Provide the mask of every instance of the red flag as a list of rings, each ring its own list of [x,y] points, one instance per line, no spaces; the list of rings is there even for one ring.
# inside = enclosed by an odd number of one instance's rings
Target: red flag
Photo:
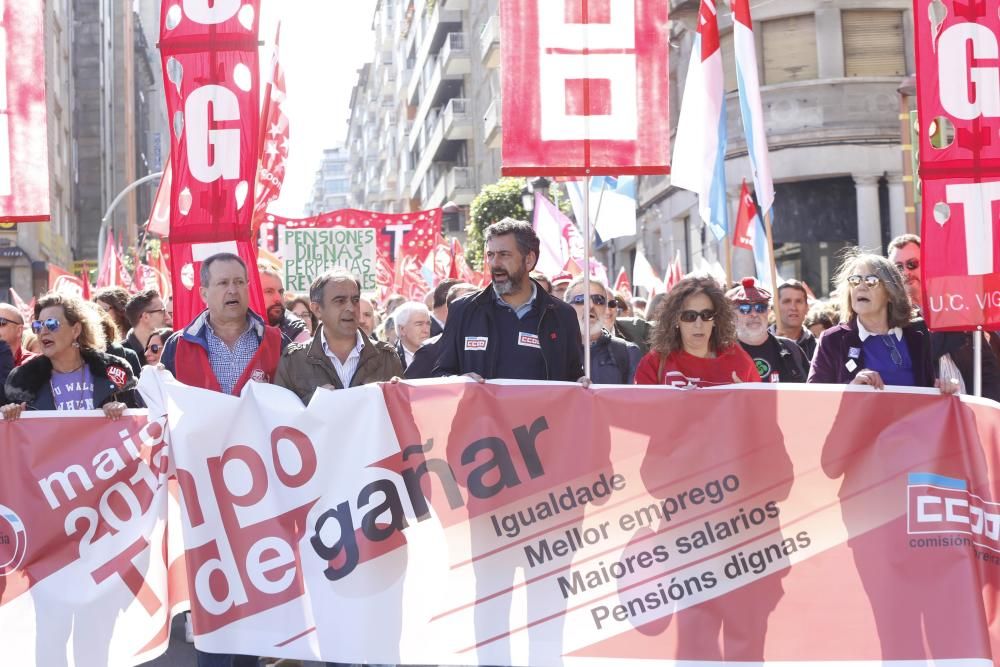
[[[284,71],[279,58],[280,22],[275,39],[272,75],[266,91],[261,120],[261,129],[259,145],[260,155],[260,162],[257,173],[256,189],[256,200],[252,226],[252,236],[256,239],[257,233],[265,219],[267,206],[279,197],[286,172],[286,163],[289,153],[290,131],[289,120],[284,110],[287,97]]]
[[[624,267],[621,267],[614,286],[614,291],[621,293],[632,294],[633,290],[626,271]]]
[[[37,300],[33,297],[30,304],[25,303],[12,286],[9,290],[11,297],[13,303],[22,316],[24,322],[28,322],[34,318],[34,307]]]
[[[168,116],[172,121],[171,143],[170,230],[175,326],[184,326],[204,308],[198,293],[200,262],[216,252],[227,251],[239,255],[248,266],[251,309],[264,313],[263,298],[256,266],[256,244],[250,241],[256,189],[260,110],[258,48],[259,0],[242,0],[238,2],[216,2],[210,7],[203,2],[162,3],[160,43]]]
[[[169,236],[170,218],[170,202],[172,183],[172,168],[170,156],[168,155],[160,182],[154,200],[147,226],[147,231],[156,234],[162,238]]]
[[[683,268],[682,268],[680,251],[678,250],[675,255],[673,262],[669,265],[664,278],[665,291],[669,292],[671,288],[681,281],[683,278]]]
[[[73,274],[51,263],[48,266],[49,291],[71,294],[78,297],[84,297],[84,281]]]
[[[757,210],[744,178],[741,189],[740,202],[735,230],[733,238],[733,246],[742,248],[753,251],[753,234],[752,227],[757,216]]]
[[[46,2],[0,2],[0,31],[3,37],[0,47],[3,63],[3,93],[0,97],[0,202],[0,222],[42,222],[50,220],[46,90],[44,73],[46,69],[46,44],[44,33]]]
[[[668,3],[661,0],[634,0],[628,12],[609,9],[620,3],[540,0],[501,0],[500,17],[503,28],[503,174],[507,176],[665,174],[670,172],[670,129],[668,108],[669,53]]]
[[[115,284],[115,277],[118,271],[116,263],[118,258],[114,248],[114,233],[109,231],[107,236],[101,264],[101,269],[97,278],[96,288],[100,288],[108,287]]]

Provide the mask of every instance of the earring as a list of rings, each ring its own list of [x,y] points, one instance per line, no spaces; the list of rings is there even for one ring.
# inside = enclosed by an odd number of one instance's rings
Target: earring
[[[80,347],[80,344],[78,340],[74,340],[73,345],[73,347],[78,348]]]

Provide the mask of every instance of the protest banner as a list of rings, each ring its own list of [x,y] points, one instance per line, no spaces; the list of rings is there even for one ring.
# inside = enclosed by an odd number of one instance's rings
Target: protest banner
[[[669,55],[668,4],[654,0],[629,0],[550,2],[543,0],[504,0],[499,4],[502,29],[503,119],[502,173],[507,176],[665,174],[670,173]]]
[[[284,288],[300,294],[307,294],[313,280],[329,269],[342,268],[356,276],[361,282],[361,291],[374,291],[377,287],[376,229],[370,228],[353,228],[336,227],[326,228],[285,229],[282,234],[285,277]]]
[[[50,219],[47,117],[45,78],[39,74],[46,72],[46,44],[44,39],[45,3],[0,0],[0,128],[0,223],[45,222]]]
[[[163,652],[168,644],[171,615],[186,608],[185,571],[179,530],[167,531],[168,514],[179,511],[167,485],[168,460],[163,421],[148,421],[144,411],[131,411],[114,423],[97,410],[69,416],[55,412],[27,412],[19,421],[0,424],[4,461],[0,469],[0,627],[5,663],[25,665],[74,665],[78,667],[139,664]]]
[[[995,62],[1000,49],[1000,16],[987,2],[956,0],[914,0],[914,11],[919,119],[919,176],[921,181],[922,241],[921,251],[924,315],[931,330],[973,330],[980,326],[991,331],[1000,328],[1000,229],[996,212],[1000,201],[1000,142],[996,141],[1000,128],[1000,70]]]
[[[256,245],[251,234],[257,178],[260,107],[258,51],[259,0],[207,3],[203,1],[161,4],[160,47],[168,116],[171,122],[169,225],[170,250],[169,257],[174,299],[173,317],[176,328],[187,325],[204,307],[199,295],[201,262],[220,251],[238,255],[249,268],[248,279],[251,308],[260,313],[265,312],[256,261]]]
[[[184,505],[183,525],[196,643],[202,650],[348,662],[516,665],[640,665],[667,660],[871,664],[875,661],[925,661],[985,667],[1000,650],[1000,458],[1000,413],[996,404],[921,390],[875,393],[865,388],[748,386],[713,390],[619,387],[583,389],[575,385],[435,381],[318,392],[307,408],[282,388],[252,382],[241,398],[186,387],[147,372],[141,386],[153,412],[169,404],[170,438]]]

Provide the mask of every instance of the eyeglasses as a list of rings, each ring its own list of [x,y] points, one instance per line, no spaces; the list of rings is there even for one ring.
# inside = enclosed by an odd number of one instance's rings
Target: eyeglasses
[[[738,312],[744,315],[748,315],[752,312],[758,314],[763,314],[768,312],[770,306],[766,303],[756,303],[752,304],[748,303],[742,303],[737,305]]]
[[[147,352],[152,352],[153,354],[157,354],[161,350],[162,346],[161,344],[152,344],[147,347]]]
[[[920,260],[915,258],[911,258],[905,262],[899,262],[895,263],[896,268],[901,272],[905,270],[914,271],[919,269],[920,265]]]
[[[144,311],[146,313],[151,313],[149,314],[161,312],[166,312],[166,308],[162,308],[158,309],[152,309]]]
[[[18,326],[23,326],[23,322],[18,322],[1,317],[0,318],[0,327],[10,324]]]
[[[598,294],[591,294],[590,297],[592,304],[599,306],[604,306],[609,305],[606,296]],[[583,305],[585,302],[585,295],[579,294],[574,296],[570,299],[570,303],[574,305]]]
[[[863,276],[855,274],[848,277],[847,280],[848,284],[852,287],[857,287],[863,282],[870,288],[876,288],[882,280],[876,275],[871,274]]]
[[[896,366],[901,367],[903,366],[903,361],[902,356],[896,345],[896,342],[892,334],[879,336],[890,350],[890,357],[892,361]]]
[[[680,321],[687,323],[693,323],[699,318],[705,322],[713,321],[716,314],[715,310],[706,310],[701,311],[687,310],[681,312],[679,316]]]
[[[44,321],[36,320],[31,323],[31,329],[36,334],[40,334],[44,328],[51,332],[57,332],[61,325],[59,320],[55,318],[48,318]]]

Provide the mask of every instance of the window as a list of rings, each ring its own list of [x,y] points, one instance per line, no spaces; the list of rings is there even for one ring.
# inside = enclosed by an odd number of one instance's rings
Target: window
[[[762,23],[764,76],[763,84],[767,85],[815,79],[818,75],[815,17],[810,14],[766,21]]]
[[[735,60],[735,56],[734,35],[732,31],[721,35],[721,53],[724,71],[724,87],[726,94],[738,90],[738,84]]]
[[[903,31],[903,13],[899,11],[851,10],[842,12],[845,75],[849,77],[883,76],[891,77],[906,75],[905,46]]]

